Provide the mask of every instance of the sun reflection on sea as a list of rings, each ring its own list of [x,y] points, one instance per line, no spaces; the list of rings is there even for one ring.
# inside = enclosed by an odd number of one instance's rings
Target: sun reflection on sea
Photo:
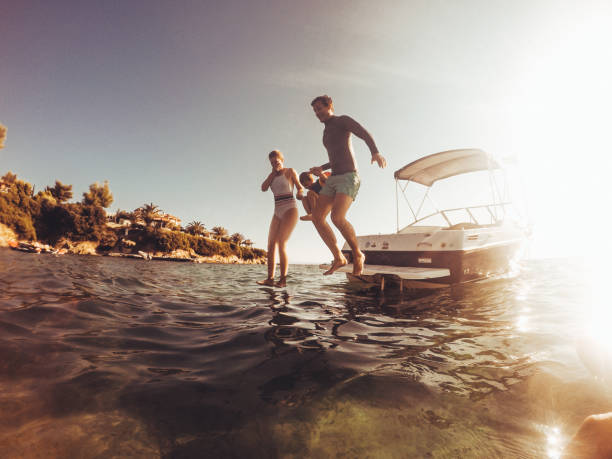
[[[548,426],[544,429],[547,440],[547,454],[548,458],[553,459],[559,459],[561,455],[562,451],[562,440],[559,427]]]
[[[521,332],[526,332],[529,330],[528,323],[528,317],[524,315],[522,315],[517,318],[516,325],[517,330]]]
[[[589,290],[586,296],[585,312],[581,338],[578,344],[578,351],[583,362],[595,377],[607,380],[612,378],[612,312],[609,299],[607,269],[601,262],[598,266],[590,264],[584,273],[588,280]]]
[[[524,287],[515,297],[517,305],[522,305],[519,310],[520,315],[516,318],[515,326],[518,331],[523,333],[529,331],[529,313],[531,312],[531,308],[527,304],[529,293],[529,288]]]

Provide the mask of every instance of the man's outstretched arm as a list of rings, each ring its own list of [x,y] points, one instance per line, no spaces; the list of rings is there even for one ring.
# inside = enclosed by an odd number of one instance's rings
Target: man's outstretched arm
[[[379,152],[377,147],[371,134],[356,121],[347,115],[339,117],[346,129],[364,141],[370,150],[372,157],[371,163],[377,162],[380,168],[384,168],[386,165],[386,160]]]

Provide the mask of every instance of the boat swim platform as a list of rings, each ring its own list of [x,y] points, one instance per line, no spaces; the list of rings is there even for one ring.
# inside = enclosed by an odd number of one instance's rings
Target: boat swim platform
[[[361,282],[379,285],[384,290],[385,278],[399,283],[400,289],[408,288],[421,289],[432,289],[443,288],[449,286],[448,279],[450,276],[450,270],[445,268],[434,268],[408,267],[381,265],[373,265],[365,264],[361,276],[353,276],[353,264],[351,262],[335,271],[337,272],[345,272],[350,282]],[[320,264],[319,268],[327,270],[332,266],[329,264]],[[439,278],[439,282],[435,281]]]

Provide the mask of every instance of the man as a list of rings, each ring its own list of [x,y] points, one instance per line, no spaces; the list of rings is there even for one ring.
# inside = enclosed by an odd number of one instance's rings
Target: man
[[[352,251],[353,274],[358,276],[362,273],[365,257],[358,247],[354,228],[346,219],[346,213],[355,199],[360,185],[360,181],[350,139],[351,133],[365,141],[371,152],[371,163],[375,162],[383,169],[386,165],[386,160],[379,152],[371,135],[358,123],[347,115],[335,116],[332,99],[326,95],[315,97],[311,104],[315,114],[320,121],[326,125],[323,134],[323,143],[328,153],[329,162],[321,166],[311,168],[310,172],[320,177],[325,169],[331,169],[331,175],[326,181],[320,192],[319,198],[313,213],[313,222],[322,239],[332,253],[334,259],[330,268],[324,274],[329,275],[348,263],[339,248],[333,231],[326,221],[327,215],[331,213],[331,219],[347,242]]]

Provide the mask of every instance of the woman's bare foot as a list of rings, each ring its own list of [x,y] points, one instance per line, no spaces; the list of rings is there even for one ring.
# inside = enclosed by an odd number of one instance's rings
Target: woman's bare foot
[[[352,274],[356,276],[360,276],[362,274],[364,262],[365,260],[365,256],[360,250],[357,255],[358,256],[353,255],[353,272]]]
[[[269,286],[273,286],[275,285],[274,280],[273,278],[268,278],[266,279],[261,281],[257,281],[257,284],[262,285]]]
[[[348,263],[347,262],[346,258],[342,256],[342,258],[336,259],[333,260],[331,267],[327,271],[322,274],[326,275],[329,275],[333,273],[340,268],[346,265]]]
[[[286,287],[287,283],[286,282],[286,276],[281,276],[278,282],[274,283],[274,286],[277,287]]]

